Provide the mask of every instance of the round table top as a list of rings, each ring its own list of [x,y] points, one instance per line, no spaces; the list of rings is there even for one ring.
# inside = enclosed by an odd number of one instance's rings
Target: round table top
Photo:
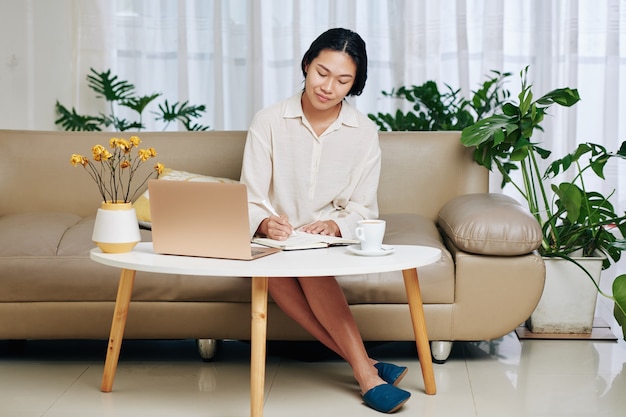
[[[440,259],[441,251],[432,247],[408,245],[394,245],[392,254],[372,257],[355,255],[346,247],[333,247],[329,248],[291,251],[283,251],[253,260],[234,260],[155,254],[151,242],[141,242],[131,252],[119,254],[104,254],[97,248],[91,250],[90,255],[91,259],[99,263],[118,268],[148,272],[189,275],[248,277],[264,277],[350,275],[395,271],[415,268],[433,263]]]

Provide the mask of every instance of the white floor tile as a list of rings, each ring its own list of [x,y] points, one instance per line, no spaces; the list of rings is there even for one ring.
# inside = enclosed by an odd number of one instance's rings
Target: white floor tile
[[[199,359],[193,341],[125,341],[112,392],[103,394],[100,390],[106,341],[31,341],[16,345],[0,341],[0,417],[240,417],[250,415],[249,344],[237,342],[225,342],[215,361],[206,363]],[[521,341],[512,333],[495,341],[456,343],[450,358],[444,365],[434,365],[437,388],[437,395],[426,395],[413,343],[368,344],[372,357],[408,366],[410,371],[399,386],[411,392],[412,397],[396,415],[434,417],[551,417],[623,416],[626,406],[626,343],[582,341]],[[266,373],[266,397],[264,414],[272,417],[381,416],[362,403],[358,387],[347,364],[333,356],[314,350],[311,345],[270,345]]]

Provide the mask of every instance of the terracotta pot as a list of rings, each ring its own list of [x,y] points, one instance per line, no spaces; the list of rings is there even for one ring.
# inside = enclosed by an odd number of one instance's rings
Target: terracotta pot
[[[92,239],[101,250],[106,253],[121,253],[130,252],[141,239],[136,213],[131,203],[115,202],[102,202],[101,208],[98,209],[93,229]]]

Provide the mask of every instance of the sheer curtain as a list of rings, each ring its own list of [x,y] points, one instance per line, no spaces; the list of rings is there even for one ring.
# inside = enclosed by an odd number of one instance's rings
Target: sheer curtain
[[[614,151],[626,136],[626,127],[620,116],[626,107],[626,59],[626,0],[328,0],[305,1],[299,0],[91,0],[0,0],[0,32],[0,51],[4,66],[0,66],[0,128],[54,129],[54,103],[55,99],[86,114],[107,110],[87,87],[85,79],[90,67],[100,71],[110,68],[115,74],[134,83],[141,94],[160,92],[171,103],[176,101],[207,105],[207,111],[200,123],[215,129],[246,129],[253,114],[261,108],[290,95],[302,87],[300,59],[311,41],[326,28],[341,26],[358,31],[367,43],[370,61],[368,82],[363,95],[352,100],[364,113],[390,111],[404,104],[382,97],[381,90],[433,80],[460,89],[466,94],[477,87],[491,69],[515,74],[507,86],[515,96],[519,90],[519,71],[530,64],[530,78],[537,96],[557,87],[578,87],[583,101],[571,109],[554,108],[544,124],[546,145],[559,157],[579,142],[594,141]],[[626,207],[626,163],[607,166],[608,181],[600,185],[617,191],[621,207]],[[161,130],[164,126],[147,119],[148,129]]]

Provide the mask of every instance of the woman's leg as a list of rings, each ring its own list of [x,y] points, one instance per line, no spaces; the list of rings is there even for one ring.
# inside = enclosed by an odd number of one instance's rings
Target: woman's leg
[[[346,357],[326,330],[320,323],[311,310],[305,297],[299,282],[294,278],[269,278],[269,292],[273,299],[280,309],[300,325],[314,337],[327,347],[345,360]]]
[[[410,393],[395,387],[395,383],[388,383],[379,376],[379,369],[373,360],[368,357],[359,331],[343,293],[334,277],[314,277],[310,278],[269,278],[269,289],[273,299],[285,313],[291,317],[319,340],[346,360],[352,368],[354,376],[359,384],[365,403],[373,409],[388,413],[393,412],[403,405],[410,397]],[[399,381],[407,371],[395,366],[389,376],[390,364],[386,364],[384,374],[393,381]]]
[[[308,305],[314,316],[336,345],[344,358],[351,366],[363,394],[374,387],[386,383],[379,376],[367,354],[364,344],[356,323],[349,308],[345,295],[334,277],[312,277],[308,278],[297,278]]]

